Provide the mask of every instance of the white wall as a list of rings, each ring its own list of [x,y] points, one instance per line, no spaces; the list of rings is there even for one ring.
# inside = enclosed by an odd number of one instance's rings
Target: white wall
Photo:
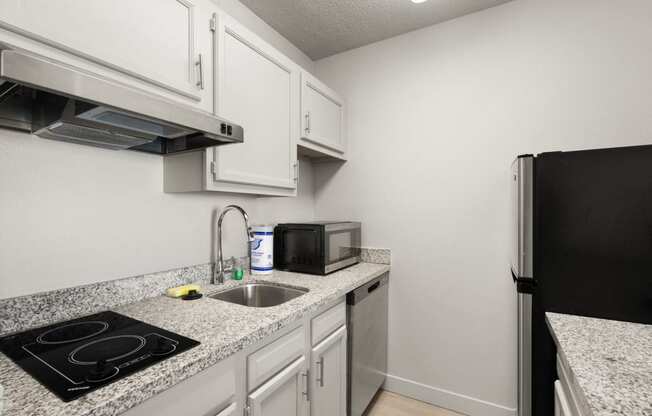
[[[212,260],[212,212],[229,204],[239,204],[249,212],[252,222],[257,223],[312,219],[314,215],[312,167],[308,160],[301,163],[299,198],[264,198],[216,193],[163,194],[163,157],[127,151],[112,151],[42,139],[23,133],[0,130],[0,262],[0,298],[90,283],[208,262]],[[234,212],[225,221],[225,255],[242,256],[246,254],[243,223]]]
[[[312,165],[308,160],[301,162],[299,193],[297,198],[266,198],[218,193],[163,194],[163,157],[126,151],[116,152],[40,139],[23,133],[0,129],[0,298],[4,298],[125,277],[212,261],[212,218],[215,210],[230,204],[239,204],[249,212],[252,222],[258,223],[314,219],[314,205]],[[312,60],[236,0],[214,0],[217,5],[303,67],[312,71]],[[225,220],[225,255],[245,256],[244,231],[236,213],[233,218]]]
[[[652,143],[652,3],[648,0],[520,0],[316,62],[316,74],[345,97],[348,104],[349,161],[338,169],[332,165],[315,165],[316,218],[347,218],[363,220],[364,245],[392,248],[393,259],[390,304],[389,387],[474,415],[514,415],[516,382],[516,316],[514,288],[509,277],[508,216],[509,164],[517,154],[524,153]]]

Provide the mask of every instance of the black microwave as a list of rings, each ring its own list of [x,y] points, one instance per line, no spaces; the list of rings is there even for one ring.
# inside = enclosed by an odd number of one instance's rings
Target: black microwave
[[[303,273],[324,275],[360,262],[361,228],[361,222],[310,222],[308,223],[290,223],[276,225],[274,232],[274,265],[276,269]]]

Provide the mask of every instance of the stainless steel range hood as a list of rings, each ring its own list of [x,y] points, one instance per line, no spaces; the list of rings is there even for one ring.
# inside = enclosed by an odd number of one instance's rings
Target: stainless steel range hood
[[[136,150],[160,154],[166,154],[243,141],[243,128],[208,113],[161,98],[149,93],[60,62],[19,50],[1,49],[0,54],[0,127],[28,131],[40,137],[108,148]]]

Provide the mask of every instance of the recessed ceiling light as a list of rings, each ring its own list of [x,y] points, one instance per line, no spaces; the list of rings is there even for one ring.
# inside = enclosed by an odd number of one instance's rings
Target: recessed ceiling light
[[[411,0],[412,2],[416,4],[423,3],[428,0]]]

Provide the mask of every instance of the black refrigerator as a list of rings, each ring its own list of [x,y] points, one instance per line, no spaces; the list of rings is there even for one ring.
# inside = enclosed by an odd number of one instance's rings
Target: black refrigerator
[[[545,322],[545,311],[648,324],[652,324],[652,146],[631,147],[565,152],[554,152],[520,156],[512,163],[512,246],[511,277],[515,283],[518,311],[518,416],[549,416],[554,414],[553,384],[557,377],[555,365],[556,348]]]

